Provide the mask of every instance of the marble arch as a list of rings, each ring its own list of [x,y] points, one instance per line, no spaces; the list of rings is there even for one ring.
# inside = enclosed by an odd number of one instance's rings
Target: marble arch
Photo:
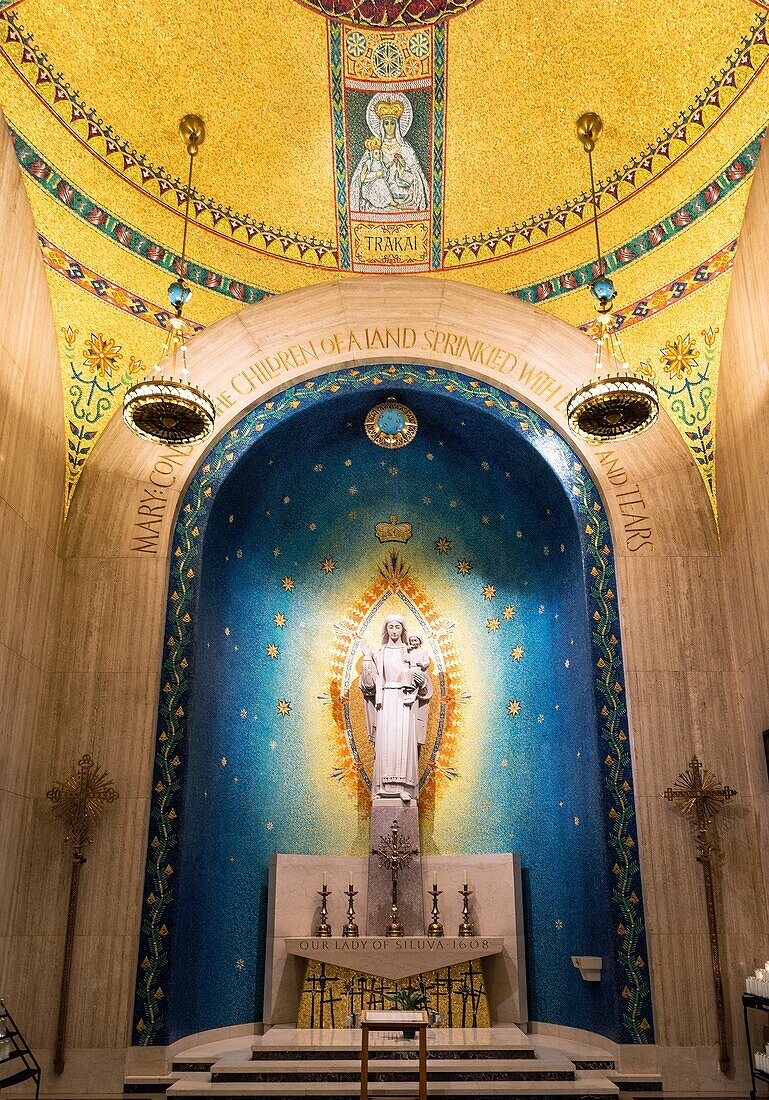
[[[702,552],[715,545],[716,532],[696,486],[696,471],[669,419],[662,417],[650,435],[605,447],[588,447],[567,429],[565,397],[590,374],[594,349],[590,339],[535,307],[485,289],[418,277],[370,277],[297,290],[251,306],[194,337],[188,348],[192,378],[212,394],[217,406],[217,440],[252,407],[289,386],[337,368],[391,361],[444,367],[490,383],[526,402],[559,430],[583,458],[606,501],[618,553],[632,556],[672,550],[682,537],[679,506],[696,507],[696,535]],[[93,515],[93,493],[113,478],[121,479],[118,527],[103,516],[125,553],[147,528],[131,529],[144,520],[157,529],[154,551],[166,555],[175,506],[207,448],[184,448],[164,460],[150,445],[129,436],[117,419],[104,433],[89,481],[88,503],[74,505],[67,528],[75,539],[84,514]],[[167,506],[140,512],[144,489],[165,491]],[[110,487],[102,504],[107,510],[119,500]],[[124,496],[127,478],[136,503]],[[693,537],[688,516],[686,538]]]

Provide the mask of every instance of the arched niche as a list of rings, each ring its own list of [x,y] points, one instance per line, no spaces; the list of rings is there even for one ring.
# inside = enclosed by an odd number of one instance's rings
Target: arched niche
[[[355,701],[355,646],[393,608],[407,615],[429,647],[440,701],[425,751],[420,812],[423,850],[452,854],[515,850],[525,867],[530,1012],[536,1021],[594,1032],[620,1043],[649,1043],[653,1033],[615,568],[606,509],[584,463],[546,420],[496,387],[435,367],[395,363],[345,368],[299,383],[259,404],[232,427],[202,462],[184,493],[173,533],[138,974],[134,1042],[165,1045],[195,1033],[248,1024],[260,1015],[264,960],[269,853],[360,854],[367,852],[370,752]],[[362,429],[367,410],[391,393],[415,410],[420,426],[415,441],[394,453],[374,446]],[[601,986],[585,985],[570,959],[580,953],[604,958]],[[381,530],[396,515],[409,530]]]
[[[696,968],[683,1003],[676,976],[691,958],[693,926],[649,851],[654,843],[663,845],[686,897],[699,898],[699,882],[685,830],[660,803],[660,795],[694,751],[718,759],[725,731],[733,728],[735,716],[729,692],[728,599],[722,587],[718,540],[702,479],[673,424],[664,418],[647,434],[611,448],[586,448],[568,434],[562,397],[587,379],[594,353],[589,338],[533,307],[478,288],[430,279],[368,277],[341,281],[282,295],[246,309],[196,336],[189,348],[194,378],[219,399],[218,432],[222,439],[251,408],[287,387],[345,366],[360,367],[390,361],[451,370],[470,381],[486,382],[526,403],[561,432],[584,461],[604,501],[613,539],[632,742],[651,978],[656,1008],[657,1042],[673,1048],[671,1066],[689,1046],[701,1050],[716,1043],[706,966]],[[93,747],[115,774],[121,775],[130,837],[104,841],[104,857],[120,871],[116,913],[141,905],[144,867],[136,854],[146,842],[147,800],[153,766],[171,536],[180,499],[210,446],[166,452],[136,440],[117,419],[109,425],[86,466],[64,532],[65,559],[57,673],[51,704],[59,753],[80,751],[81,741],[63,716],[80,695],[85,677],[97,687],[87,703]],[[467,344],[443,342],[429,349],[368,347],[342,352],[351,337],[411,327],[422,341],[427,330],[465,338],[487,360],[489,346],[515,355],[515,368],[507,373],[467,358]],[[234,393],[231,383],[239,373],[298,344],[322,341],[340,335],[340,352],[280,373],[244,395]],[[83,926],[107,937],[105,949],[124,957],[124,924],[84,900]],[[745,878],[737,864],[729,873],[728,897],[739,900]],[[129,1012],[120,1010],[109,1023],[121,1031],[129,1026]],[[729,927],[738,928],[751,916],[740,905]],[[697,949],[706,960],[706,933],[697,935]],[[117,711],[124,736],[112,737]],[[753,843],[742,829],[739,843]],[[637,534],[651,528],[652,539]]]

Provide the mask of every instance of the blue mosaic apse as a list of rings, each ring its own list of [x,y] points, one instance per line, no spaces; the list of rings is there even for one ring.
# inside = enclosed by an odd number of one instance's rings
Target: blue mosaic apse
[[[437,755],[441,776],[422,813],[422,850],[448,853],[518,851],[523,866],[530,1018],[595,1031],[625,1042],[652,1038],[648,988],[632,977],[644,955],[640,884],[632,855],[620,866],[617,851],[635,849],[627,730],[621,699],[622,676],[610,538],[600,502],[582,466],[559,436],[520,403],[447,373],[400,367],[390,377],[383,368],[316,379],[311,395],[297,387],[243,418],[240,438],[220,442],[182,504],[177,534],[189,590],[171,586],[167,637],[173,639],[183,602],[189,621],[181,630],[186,666],[169,693],[185,713],[170,724],[179,731],[174,850],[162,944],[155,946],[151,907],[145,907],[137,1002],[137,1042],[170,1042],[186,1034],[261,1019],[268,859],[272,852],[360,854],[368,848],[368,827],[361,819],[361,779],[350,780],[329,697],[340,624],[363,599],[393,551],[448,629],[456,663],[452,736]],[[362,430],[366,412],[390,395],[414,410],[420,426],[412,444],[390,452],[374,445]],[[165,978],[162,1012],[149,1023],[146,960]],[[570,960],[577,953],[604,957],[603,981],[585,984]],[[412,527],[407,542],[384,544],[375,537],[376,526],[393,518]],[[621,838],[609,829],[619,781],[626,783]],[[609,684],[595,672],[613,659]],[[177,644],[163,671],[179,668]],[[158,729],[168,731],[167,697]]]

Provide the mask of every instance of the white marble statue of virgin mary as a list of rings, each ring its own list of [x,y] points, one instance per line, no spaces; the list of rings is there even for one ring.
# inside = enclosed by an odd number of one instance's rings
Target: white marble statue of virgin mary
[[[429,673],[410,659],[407,624],[399,615],[391,615],[385,620],[381,646],[373,650],[364,638],[362,645],[363,657],[360,685],[364,698],[369,738],[374,744],[375,756],[371,798],[399,797],[406,803],[418,797],[418,746],[426,741],[428,705],[433,691]]]

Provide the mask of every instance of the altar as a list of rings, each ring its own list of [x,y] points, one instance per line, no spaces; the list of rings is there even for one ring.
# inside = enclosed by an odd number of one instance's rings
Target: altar
[[[380,917],[377,926],[371,918],[382,910],[370,899],[369,860],[368,856],[330,857],[276,854],[271,858],[268,893],[268,926],[263,1020],[266,1027],[300,1024],[300,1009],[303,996],[316,994],[312,1025],[342,1027],[363,1008],[384,1007],[400,987],[423,991],[434,1010],[450,1026],[471,1026],[482,998],[489,1025],[527,1024],[526,972],[522,916],[520,859],[514,853],[467,856],[423,856],[419,861],[419,900],[409,910],[415,922],[419,911],[429,915],[436,881],[441,889],[443,936],[427,935],[428,923],[404,928],[404,936],[387,936]],[[342,936],[350,878],[356,891],[359,936]],[[315,935],[320,913],[319,899],[325,874],[331,936]],[[466,875],[474,934],[459,936]],[[337,985],[338,1010],[332,1011],[331,991]]]

